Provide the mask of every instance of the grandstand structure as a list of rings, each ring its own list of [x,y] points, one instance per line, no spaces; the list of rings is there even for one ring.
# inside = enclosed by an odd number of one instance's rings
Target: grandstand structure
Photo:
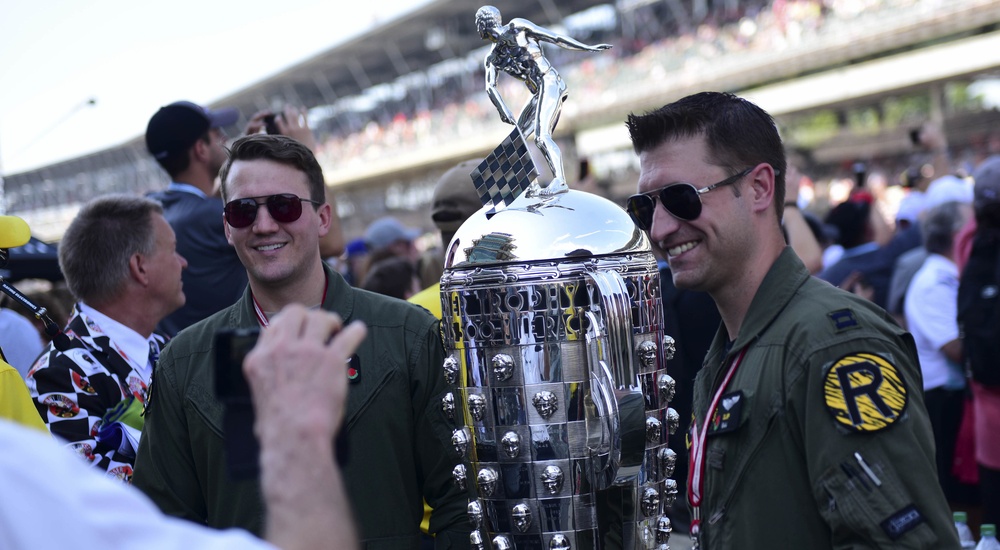
[[[907,129],[931,118],[944,125],[954,157],[971,159],[991,151],[999,116],[991,104],[971,92],[974,82],[992,77],[1000,68],[1000,0],[618,0],[614,5],[597,0],[511,0],[497,3],[505,18],[520,17],[561,30],[586,42],[609,42],[616,48],[600,54],[546,50],[570,87],[557,133],[571,179],[578,159],[585,158],[602,183],[600,191],[615,200],[632,191],[636,167],[622,123],[629,112],[641,112],[702,89],[733,91],[750,98],[775,115],[798,164],[817,177],[835,175],[860,159],[891,172],[910,162],[913,151]],[[239,107],[245,118],[258,110],[290,104],[308,107],[320,144],[317,155],[338,198],[338,208],[348,237],[359,236],[371,220],[390,213],[412,226],[433,229],[427,212],[433,183],[441,173],[457,161],[486,155],[508,132],[484,93],[482,62],[487,46],[476,33],[473,14],[482,3],[465,0],[435,0],[212,104]],[[36,234],[47,240],[56,240],[81,202],[107,192],[143,193],[166,186],[167,177],[146,153],[142,135],[116,147],[5,178],[7,210],[28,220]],[[504,97],[527,98],[519,82],[505,79]],[[244,121],[228,133],[237,136]]]

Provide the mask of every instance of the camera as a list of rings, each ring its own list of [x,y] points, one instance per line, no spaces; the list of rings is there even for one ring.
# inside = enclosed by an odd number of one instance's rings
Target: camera
[[[276,123],[276,118],[281,117],[281,113],[274,113],[267,115],[263,118],[265,125],[265,130],[267,134],[274,135],[280,135],[281,133]]]
[[[219,330],[215,335],[215,396],[224,404],[223,419],[223,429],[225,433],[225,451],[227,467],[231,480],[256,479],[259,475],[259,443],[253,431],[255,415],[249,387],[242,370],[243,361],[251,349],[255,346],[259,333],[259,328],[230,328]]]
[[[259,443],[253,431],[255,416],[250,389],[243,372],[243,363],[246,356],[256,345],[260,331],[259,327],[249,328],[226,328],[218,330],[215,335],[215,396],[224,404],[223,419],[223,428],[225,435],[225,451],[228,474],[234,480],[258,479],[259,475]],[[348,449],[345,429],[341,429],[333,444],[336,460],[342,466],[347,463]],[[350,359],[356,368],[359,364],[356,354]]]
[[[215,364],[216,368],[215,387],[216,396],[225,403],[251,403],[250,390],[242,370],[243,360],[256,343],[259,333],[259,328],[233,328],[218,331],[215,336]]]

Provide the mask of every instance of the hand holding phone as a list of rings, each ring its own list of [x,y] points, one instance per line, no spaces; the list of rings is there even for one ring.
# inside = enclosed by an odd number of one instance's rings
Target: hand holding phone
[[[277,118],[282,116],[280,112],[278,113],[274,113],[264,116],[265,129],[266,133],[272,135],[280,135],[281,133],[276,122]]]

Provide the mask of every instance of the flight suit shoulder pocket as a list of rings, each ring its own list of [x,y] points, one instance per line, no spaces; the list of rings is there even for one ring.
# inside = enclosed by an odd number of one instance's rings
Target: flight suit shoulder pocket
[[[894,465],[888,462],[884,453],[877,447],[859,448],[844,455],[819,478],[814,488],[821,515],[830,527],[834,541],[861,541],[879,547],[910,548],[929,548],[937,539],[924,512],[902,483]]]

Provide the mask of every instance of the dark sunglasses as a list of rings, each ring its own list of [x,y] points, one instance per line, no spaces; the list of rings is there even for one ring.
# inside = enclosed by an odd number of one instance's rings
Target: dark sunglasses
[[[318,206],[322,203],[308,199],[301,198],[293,194],[277,194],[267,196],[251,197],[233,200],[227,203],[224,208],[224,217],[228,224],[235,228],[245,228],[254,223],[259,207],[265,205],[271,218],[280,223],[291,223],[299,219],[302,213],[302,203],[307,202]]]
[[[698,218],[702,211],[702,204],[700,196],[713,190],[736,182],[751,172],[754,167],[750,167],[721,181],[700,189],[689,183],[681,182],[670,184],[660,189],[630,196],[626,202],[626,209],[629,215],[640,229],[647,230],[651,229],[657,197],[666,210],[676,218],[687,221],[692,221]]]

